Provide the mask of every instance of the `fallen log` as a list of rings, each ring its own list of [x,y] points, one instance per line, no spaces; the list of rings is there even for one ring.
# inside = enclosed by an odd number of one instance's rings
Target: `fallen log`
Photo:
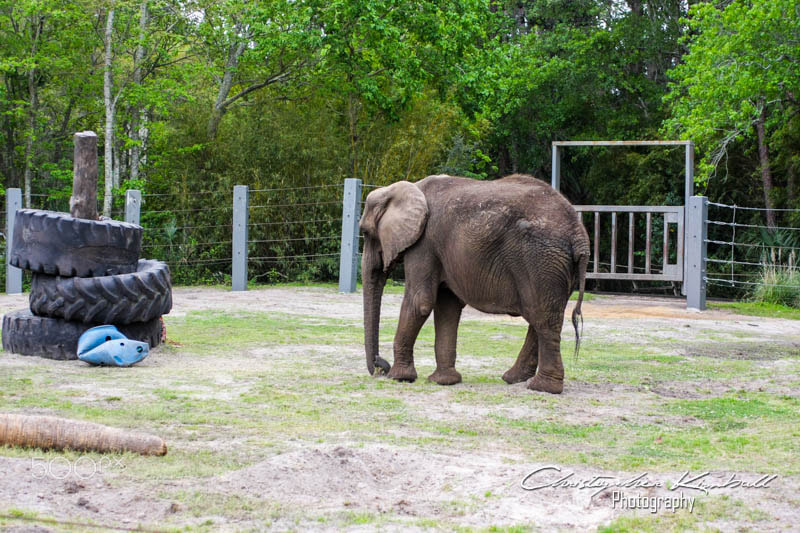
[[[103,453],[128,451],[145,455],[165,455],[167,451],[165,440],[153,435],[133,432],[89,422],[49,416],[6,414],[0,413],[0,445],[5,445],[60,450],[91,451]]]

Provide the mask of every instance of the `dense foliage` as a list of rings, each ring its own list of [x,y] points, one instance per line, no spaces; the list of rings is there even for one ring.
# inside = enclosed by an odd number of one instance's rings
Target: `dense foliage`
[[[229,273],[231,187],[243,183],[263,192],[250,203],[265,206],[251,213],[251,256],[263,258],[252,269],[252,276],[270,280],[335,277],[340,188],[332,187],[353,176],[375,185],[442,172],[490,179],[518,171],[548,178],[552,140],[691,138],[698,148],[697,189],[716,201],[771,208],[799,208],[796,179],[799,160],[800,4],[797,0],[725,1],[714,3],[674,0],[107,0],[0,0],[0,173],[3,187],[22,187],[26,205],[64,209],[71,184],[72,133],[89,129],[100,134],[101,200],[105,213],[117,216],[123,192],[130,187],[144,190],[148,251],[186,269],[177,271],[179,281],[217,280]],[[563,190],[573,202],[587,204],[682,204],[683,154],[679,148],[569,148],[563,160]],[[770,227],[798,225],[790,213],[752,211],[739,220]],[[752,237],[787,246],[800,245],[791,230],[752,230]]]

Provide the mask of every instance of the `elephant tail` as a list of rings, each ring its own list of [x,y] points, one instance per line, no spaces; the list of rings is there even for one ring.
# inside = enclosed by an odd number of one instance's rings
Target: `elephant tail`
[[[577,359],[579,353],[581,338],[583,334],[583,317],[581,307],[584,295],[586,274],[589,256],[589,249],[582,249],[576,255],[574,259],[577,267],[577,273],[576,271],[579,292],[577,301],[572,314],[572,323],[575,330],[576,340],[574,358]],[[578,318],[580,318],[580,334],[578,328]]]

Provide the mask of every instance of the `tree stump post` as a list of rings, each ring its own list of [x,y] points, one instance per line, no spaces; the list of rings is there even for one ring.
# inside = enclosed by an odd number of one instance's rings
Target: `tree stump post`
[[[70,201],[70,213],[71,217],[93,220],[98,220],[97,200],[98,163],[97,154],[97,134],[91,131],[83,131],[74,134],[74,164],[73,189]]]

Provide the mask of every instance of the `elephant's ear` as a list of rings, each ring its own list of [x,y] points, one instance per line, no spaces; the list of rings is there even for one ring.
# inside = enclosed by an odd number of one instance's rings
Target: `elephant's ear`
[[[384,271],[388,271],[398,255],[416,242],[423,232],[428,215],[427,201],[421,190],[415,184],[405,181],[400,181],[389,186],[375,190],[368,195],[364,212],[360,224],[361,229],[372,237],[379,240],[382,251]]]

